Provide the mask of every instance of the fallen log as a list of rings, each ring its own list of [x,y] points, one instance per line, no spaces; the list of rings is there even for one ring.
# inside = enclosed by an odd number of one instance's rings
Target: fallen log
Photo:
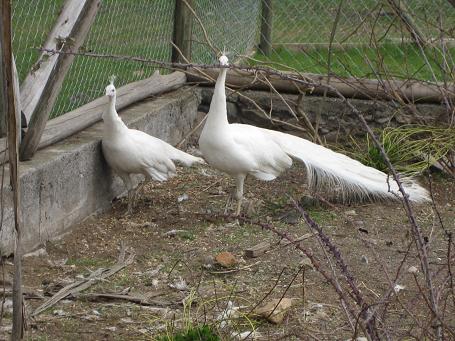
[[[329,76],[307,73],[298,74],[289,72],[282,72],[284,77],[273,75],[258,76],[258,72],[239,70],[230,70],[227,75],[226,81],[226,85],[235,89],[270,90],[270,85],[264,80],[264,76],[266,76],[270,82],[277,91],[282,93],[299,94],[303,92],[310,92],[316,95],[322,95],[327,91],[327,96],[337,97],[333,91],[327,90],[327,85],[337,89],[342,95],[348,98],[352,98],[386,100],[396,100],[398,96],[405,102],[439,103],[443,102],[444,98],[455,98],[455,84],[451,83],[444,85],[443,83],[431,84],[422,82],[415,80],[403,80],[393,79],[385,80],[346,78],[331,76],[329,81]],[[187,68],[187,78],[188,82],[198,82],[203,84],[212,85],[214,82],[201,75],[197,69],[193,68]],[[309,88],[303,89],[302,85],[286,78],[303,78],[315,84],[313,88]],[[217,78],[219,71],[218,69],[207,69],[203,72],[213,79]]]

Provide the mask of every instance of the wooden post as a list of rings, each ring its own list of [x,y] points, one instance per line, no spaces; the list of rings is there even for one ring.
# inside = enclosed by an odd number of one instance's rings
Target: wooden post
[[[270,56],[272,49],[272,23],[273,19],[272,12],[272,0],[262,0],[262,9],[261,26],[260,39],[259,50],[266,56]]]
[[[191,61],[191,52],[192,30],[192,24],[193,20],[191,11],[187,8],[189,6],[193,7],[193,0],[186,0],[186,5],[184,0],[175,0],[174,22],[173,35],[173,41],[175,45],[179,48],[185,58]],[[173,46],[172,52],[172,56],[171,58],[172,62],[185,62],[184,58],[180,54],[178,50]]]
[[[4,91],[0,91],[0,137],[5,137],[7,134],[7,129],[6,118],[7,114],[4,110],[5,107],[4,102],[5,100],[4,95]],[[4,76],[3,69],[3,63],[0,63],[0,81],[3,82],[3,74]],[[4,50],[0,41],[0,51]]]
[[[20,147],[20,160],[27,160],[31,158],[36,151],[50,113],[60,91],[65,77],[75,56],[62,54],[51,55],[47,53],[43,53],[40,58],[38,63],[39,67],[30,77],[35,82],[28,82],[25,80],[21,90],[24,94],[23,101],[24,108],[26,108],[26,116],[31,117],[28,130]],[[51,42],[56,48],[65,51],[77,51],[85,39],[98,10],[101,0],[66,0],[64,8],[51,34],[54,38]],[[60,33],[58,23],[63,19],[66,34],[62,37]],[[69,17],[73,23],[70,29],[65,26],[70,21]],[[28,109],[34,110],[32,115]],[[36,82],[39,78],[42,83]],[[38,88],[33,90],[34,85]],[[30,94],[26,98],[25,94]],[[76,12],[75,9],[81,9]],[[79,7],[83,4],[82,8]],[[26,87],[32,88],[31,90]]]
[[[3,111],[6,115],[7,127],[10,173],[10,177],[13,193],[13,201],[16,239],[15,243],[14,260],[13,303],[13,315],[12,340],[21,340],[23,337],[23,329],[24,325],[22,288],[21,263],[22,254],[21,233],[20,192],[18,174],[18,152],[20,132],[20,112],[18,87],[17,75],[14,64],[11,40],[12,36],[11,31],[11,0],[2,0],[1,5],[1,33],[0,37],[2,49],[2,56],[3,72],[2,76],[3,107]]]

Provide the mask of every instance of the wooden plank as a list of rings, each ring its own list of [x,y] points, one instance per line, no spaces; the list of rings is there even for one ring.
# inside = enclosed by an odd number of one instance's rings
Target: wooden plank
[[[245,257],[250,258],[254,258],[258,257],[263,254],[270,249],[271,245],[270,243],[266,242],[262,242],[254,246],[248,248],[244,250]]]
[[[46,129],[38,148],[43,148],[74,134],[101,120],[103,111],[106,110],[107,102],[106,98],[103,96],[73,111],[49,121],[46,127]],[[179,88],[186,82],[186,77],[184,73],[180,72],[175,72],[171,74],[162,76],[157,74],[147,79],[131,83],[117,89],[117,110],[121,110],[131,104],[153,95]]]
[[[29,122],[47,85],[50,81],[52,72],[58,62],[59,54],[52,55],[43,51],[21,85],[21,100],[23,105],[22,109],[28,121]],[[62,42],[66,41],[70,42],[73,29],[78,19],[82,13],[88,0],[67,0],[64,4],[60,14],[53,28],[49,34],[45,42],[43,47],[51,49],[58,50],[62,47]]]
[[[455,98],[455,84],[451,83],[444,85],[443,83],[429,84],[413,80],[405,81],[391,79],[382,81],[370,79],[342,78],[335,78],[332,76],[330,80],[330,86],[335,88],[343,95],[348,98],[374,99],[387,100],[395,100],[394,96],[398,95],[406,102],[433,103],[441,103],[444,97],[443,93],[450,98]],[[226,84],[231,87],[236,88],[259,90],[270,90],[269,85],[265,82],[261,82],[256,72],[245,71],[241,70],[233,70],[227,73]],[[284,75],[288,75],[295,78],[300,78],[305,77],[310,81],[314,82],[315,86],[311,91],[312,94],[319,95],[323,95],[326,90],[326,86],[328,83],[328,77],[322,75],[307,73],[303,73],[299,75],[290,73],[282,72]],[[268,78],[278,92],[294,94],[300,94],[301,89],[293,82],[271,74]],[[209,81],[193,68],[187,69],[187,78],[189,82],[201,82],[205,84],[213,84],[213,81]],[[203,72],[213,79],[217,78],[219,71],[218,69],[207,69]],[[328,90],[327,95],[332,96],[337,95]],[[309,89],[303,89],[309,92]]]
[[[6,120],[7,114],[5,110],[6,109],[5,98],[4,99],[5,93],[2,87],[2,91],[0,91],[0,137],[5,137],[7,134],[7,127]],[[4,79],[3,64],[1,61],[0,66],[0,80],[3,85]],[[0,39],[0,51],[4,50],[3,49],[2,42],[3,39]]]
[[[32,317],[36,316],[45,310],[51,307],[57,303],[61,300],[70,295],[75,295],[78,293],[83,291],[97,283],[113,275],[132,263],[136,254],[130,252],[128,258],[124,259],[126,250],[122,247],[117,263],[110,268],[106,269],[104,268],[100,268],[93,272],[88,277],[70,284],[63,288],[49,299],[34,310],[31,315]]]
[[[20,147],[20,160],[28,160],[33,156],[37,149],[50,112],[55,102],[60,91],[65,77],[75,57],[74,55],[58,54],[57,59],[51,71],[47,81],[35,107],[29,124],[29,128]],[[84,41],[94,20],[100,4],[100,0],[85,1],[73,0],[67,0],[66,5],[77,6],[75,5],[84,2],[83,9],[80,11],[75,23],[71,29],[63,43],[60,39],[60,47],[57,43],[57,49],[67,51],[77,51]]]
[[[107,99],[103,96],[83,106],[47,122],[40,142],[37,149],[41,149],[53,144],[82,130],[101,120],[102,116],[107,104]],[[151,96],[177,89],[186,83],[186,75],[182,72],[176,72],[166,75],[160,75],[157,73],[146,79],[128,84],[117,89],[117,110],[120,110],[134,103]],[[5,149],[6,141],[3,137],[0,141],[0,156]]]
[[[260,39],[259,50],[266,56],[270,56],[272,49],[272,25],[273,21],[272,10],[272,0],[262,0],[262,7],[261,28]]]
[[[6,115],[8,147],[10,179],[13,193],[14,225],[15,239],[13,293],[13,313],[12,340],[19,340],[23,338],[24,324],[22,286],[22,232],[21,219],[20,190],[18,178],[18,160],[20,129],[20,109],[17,73],[14,63],[12,50],[11,13],[11,0],[2,0],[1,5],[1,18],[0,31],[1,49],[3,69],[2,85],[3,99],[3,111]]]
[[[173,35],[173,41],[175,45],[179,48],[185,58],[182,57],[178,50],[174,47],[172,49],[172,56],[171,58],[172,62],[177,62],[184,63],[186,58],[187,60],[191,60],[191,52],[192,30],[192,14],[183,0],[175,0],[174,20]],[[193,0],[186,0],[189,6],[193,6]]]

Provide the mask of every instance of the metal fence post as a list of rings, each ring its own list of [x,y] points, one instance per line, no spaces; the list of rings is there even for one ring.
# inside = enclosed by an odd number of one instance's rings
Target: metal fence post
[[[262,10],[261,25],[260,40],[259,49],[264,55],[269,56],[272,50],[272,19],[273,21],[272,14],[272,0],[262,0]]]
[[[174,22],[173,33],[173,42],[178,48],[173,47],[172,51],[171,62],[184,62],[185,58],[191,61],[191,50],[192,28],[192,14],[188,7],[189,6],[193,7],[193,0],[175,0]]]

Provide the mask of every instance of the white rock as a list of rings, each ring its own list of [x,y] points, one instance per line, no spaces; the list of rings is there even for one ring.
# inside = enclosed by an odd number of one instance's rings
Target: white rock
[[[177,200],[178,200],[179,203],[185,201],[189,199],[189,196],[185,193],[181,195],[180,195]]]
[[[403,286],[399,284],[395,284],[394,289],[395,293],[399,293],[398,292],[405,289],[405,286]]]
[[[418,272],[418,268],[414,266],[410,266],[407,271],[409,273],[414,274]]]

